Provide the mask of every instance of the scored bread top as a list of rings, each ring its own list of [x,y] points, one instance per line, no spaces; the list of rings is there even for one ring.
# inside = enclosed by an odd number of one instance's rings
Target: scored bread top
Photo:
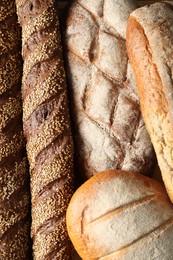
[[[131,172],[119,171],[106,171],[93,177],[82,185],[73,196],[69,205],[67,212],[67,226],[70,237],[79,255],[84,259],[131,259],[136,260],[143,259],[170,259],[173,252],[172,246],[173,230],[173,208],[164,189],[155,181],[139,174]]]
[[[74,127],[74,135],[76,136],[77,156],[80,169],[85,178],[88,178],[97,172],[107,169],[120,169],[137,171],[148,174],[154,163],[154,155],[152,146],[140,112],[139,104],[133,72],[127,58],[125,43],[125,35],[127,19],[130,14],[136,7],[134,1],[114,1],[110,0],[102,1],[88,1],[80,0],[73,3],[69,11],[67,22],[67,27],[65,33],[65,43],[67,47],[67,61],[68,77],[71,94],[71,105],[73,109]]]
[[[173,26],[172,28],[173,20],[173,8],[171,5],[164,3],[157,3],[152,5],[141,8],[132,13],[128,23],[127,32],[127,48],[130,60],[134,70],[138,84],[138,90],[140,98],[142,113],[149,133],[155,149],[158,161],[162,174],[163,179],[170,197],[173,201],[173,184],[172,180],[173,174],[173,162],[172,158],[173,136],[173,126],[172,122],[173,118],[173,56]]]

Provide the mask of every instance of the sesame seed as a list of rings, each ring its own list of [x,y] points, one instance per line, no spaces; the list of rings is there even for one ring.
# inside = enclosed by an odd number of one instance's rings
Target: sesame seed
[[[23,1],[17,0],[17,11],[19,15],[19,21],[21,21],[22,31],[23,60],[24,60],[22,84],[23,86],[23,115],[24,131],[27,141],[26,147],[30,166],[32,204],[32,223],[33,251],[34,259],[39,260],[43,259],[53,251],[56,252],[57,259],[70,259],[69,252],[64,245],[64,240],[69,247],[69,238],[66,230],[65,219],[66,210],[70,199],[73,193],[73,144],[70,127],[69,112],[68,108],[66,82],[62,59],[62,50],[60,42],[59,23],[54,5],[54,1],[41,1],[38,13],[36,11],[35,3],[33,0],[33,15],[25,12],[26,16],[24,20],[22,14],[26,5]],[[47,28],[52,27],[49,34],[40,33]],[[63,221],[58,221],[59,216]]]

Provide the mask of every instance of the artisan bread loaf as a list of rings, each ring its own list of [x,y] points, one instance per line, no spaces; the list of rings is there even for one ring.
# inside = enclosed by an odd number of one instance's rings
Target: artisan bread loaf
[[[127,34],[127,46],[129,57],[135,73],[138,85],[138,90],[140,98],[142,113],[149,133],[155,149],[159,165],[162,173],[162,177],[171,200],[173,201],[173,156],[172,152],[173,148],[173,57],[173,8],[171,5],[164,3],[158,3],[144,7],[132,13],[128,23]]]
[[[72,198],[67,211],[67,228],[71,239],[77,251],[83,260],[90,260],[94,259],[107,260],[136,260],[157,259],[168,260],[172,259],[173,251],[172,243],[173,239],[173,208],[164,189],[155,181],[143,175],[131,172],[117,171],[112,171],[101,172],[87,181],[76,191]]]
[[[119,1],[115,0],[97,1],[78,0],[80,1],[74,1],[69,11],[66,26],[64,43],[67,49],[66,55],[67,63],[68,79],[71,96],[71,103],[73,114],[74,133],[75,137],[78,166],[85,178],[89,178],[96,173],[108,169],[120,169],[138,171],[145,174],[149,173],[155,162],[153,149],[141,115],[135,81],[132,70],[127,58],[125,43],[125,39],[126,25],[129,14],[137,7],[134,1]]]
[[[24,130],[27,141],[27,151],[30,167],[31,190],[32,200],[32,221],[31,234],[33,241],[33,255],[35,260],[52,259],[60,259],[65,260],[71,258],[71,244],[67,233],[65,219],[66,209],[73,192],[73,146],[67,100],[67,95],[65,77],[62,58],[58,20],[53,0],[31,1],[17,0],[17,10],[20,23],[22,27],[22,52],[24,61],[22,93],[23,99],[23,118]]]
[[[15,1],[11,0],[2,0],[0,4],[0,260],[13,260],[11,259],[20,260],[29,259],[29,246],[30,224],[30,219],[29,215],[30,209],[29,178],[28,166],[27,163],[24,137],[22,127],[22,115],[21,92],[22,67],[21,46],[21,38],[20,29],[17,20],[15,5]]]

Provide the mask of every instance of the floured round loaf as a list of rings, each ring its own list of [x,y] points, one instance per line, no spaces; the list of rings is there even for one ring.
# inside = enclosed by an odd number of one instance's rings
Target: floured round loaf
[[[136,76],[137,81],[142,113],[149,133],[154,146],[160,168],[162,173],[162,177],[171,200],[173,201],[173,6],[165,3],[157,3],[152,5],[141,8],[132,13],[128,23],[127,32],[127,48],[130,60]]]
[[[111,0],[99,1],[80,0],[74,1],[69,11],[65,33],[65,39],[64,43],[68,49],[66,54],[69,88],[71,95],[71,103],[73,114],[73,122],[76,145],[77,149],[78,169],[81,169],[81,173],[86,179],[98,172],[110,169],[119,169],[135,171],[145,174],[149,174],[155,162],[155,157],[152,146],[141,115],[135,81],[131,67],[128,61],[125,44],[125,40],[126,26],[129,15],[136,7],[135,1],[131,0],[125,1]]]
[[[155,259],[160,260],[168,260],[172,259],[173,251],[172,240],[173,242],[173,207],[169,200],[165,191],[157,182],[145,176],[133,172],[117,171],[105,171],[93,177],[82,185],[73,196],[69,205],[66,216],[68,233],[79,255],[84,259],[93,260],[91,259],[110,260],[151,260]]]

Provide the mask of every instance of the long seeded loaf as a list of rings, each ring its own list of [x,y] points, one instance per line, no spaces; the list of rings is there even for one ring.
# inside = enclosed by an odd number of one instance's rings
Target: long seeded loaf
[[[15,5],[15,1],[11,0],[2,0],[0,4],[0,260],[14,259],[17,260],[24,260],[29,259],[29,247],[30,225],[30,216],[29,218],[30,208],[29,179],[29,175],[26,154],[24,137],[22,127],[22,114],[21,91],[22,67],[21,46],[21,35],[19,26],[17,22],[17,18]]]
[[[67,100],[67,95],[65,77],[61,51],[61,43],[58,20],[53,0],[31,1],[17,0],[17,10],[19,21],[22,27],[22,52],[24,61],[22,87],[23,109],[23,117],[24,131],[27,141],[26,147],[30,166],[31,192],[32,200],[32,219],[31,234],[33,241],[33,256],[35,260],[62,259],[62,260],[71,259],[71,243],[67,233],[65,219],[66,210],[70,199],[73,193],[73,144],[70,125],[70,121]]]

